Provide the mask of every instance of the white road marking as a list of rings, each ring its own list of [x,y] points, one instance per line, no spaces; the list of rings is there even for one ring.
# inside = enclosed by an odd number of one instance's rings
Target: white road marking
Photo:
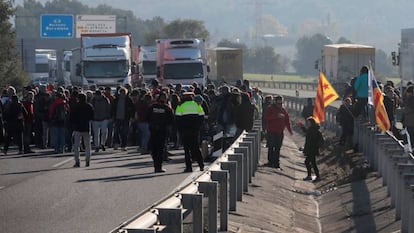
[[[52,166],[54,168],[59,167],[68,162],[72,160],[73,160],[73,158],[69,158],[56,164]]]

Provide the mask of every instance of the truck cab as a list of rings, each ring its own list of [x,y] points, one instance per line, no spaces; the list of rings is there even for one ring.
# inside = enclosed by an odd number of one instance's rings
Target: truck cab
[[[190,85],[195,82],[202,85],[206,85],[209,68],[206,62],[206,55],[204,39],[156,39],[157,51],[157,76],[162,84],[175,84]]]
[[[82,79],[82,86],[88,86],[92,85],[101,86],[118,86],[127,84],[131,85],[131,77],[134,72],[135,74],[135,64],[132,60],[132,48],[131,33],[109,33],[107,34],[81,34],[81,60],[77,70],[78,75],[80,75]]]

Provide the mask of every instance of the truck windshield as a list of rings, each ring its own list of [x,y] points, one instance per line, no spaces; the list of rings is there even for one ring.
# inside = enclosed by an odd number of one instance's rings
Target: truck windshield
[[[177,63],[173,64],[166,64],[165,67],[165,78],[170,79],[187,79],[198,78],[203,77],[203,70],[202,63]]]
[[[198,59],[201,57],[201,53],[199,48],[194,48],[191,47],[187,48],[172,48],[168,49],[165,53],[165,58],[166,60],[185,59]]]
[[[128,75],[129,66],[126,60],[120,60],[118,61],[85,61],[84,64],[84,76],[87,77],[124,77]]]
[[[145,75],[155,75],[156,73],[156,61],[143,61],[142,68],[142,73]]]
[[[40,63],[36,64],[35,65],[35,73],[48,73],[49,71],[49,64],[46,63],[42,64],[38,64]]]

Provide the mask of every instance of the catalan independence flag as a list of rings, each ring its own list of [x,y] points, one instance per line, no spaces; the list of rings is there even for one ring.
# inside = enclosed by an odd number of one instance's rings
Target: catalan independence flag
[[[317,93],[313,113],[313,117],[317,123],[324,122],[325,120],[325,107],[327,106],[338,98],[339,98],[339,96],[335,90],[321,71],[319,75],[319,80],[317,89]]]
[[[371,88],[370,93],[371,94],[370,98],[369,103],[373,105],[375,110],[375,120],[379,127],[382,131],[386,131],[390,129],[390,125],[391,125],[386,111],[384,103],[384,97],[382,91],[379,87],[377,82],[373,71],[371,67],[368,74],[369,86]]]

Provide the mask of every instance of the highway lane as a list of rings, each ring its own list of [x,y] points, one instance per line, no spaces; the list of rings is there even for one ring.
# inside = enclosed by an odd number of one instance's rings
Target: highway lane
[[[92,155],[91,166],[86,168],[82,162],[80,168],[72,168],[73,160],[71,155],[62,156],[52,155],[34,155],[28,156],[12,155],[0,157],[0,226],[1,232],[108,232],[122,223],[172,192],[182,183],[186,183],[200,172],[188,173],[182,173],[185,167],[182,151],[173,151],[172,160],[164,164],[167,172],[154,174],[150,155],[140,155],[131,150],[127,153],[110,149],[105,152],[101,152]]]

